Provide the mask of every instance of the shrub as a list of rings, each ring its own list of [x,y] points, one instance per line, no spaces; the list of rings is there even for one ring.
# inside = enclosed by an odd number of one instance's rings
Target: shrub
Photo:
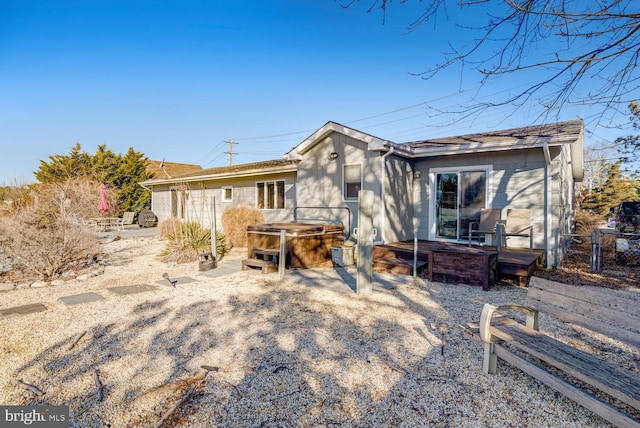
[[[176,217],[170,217],[170,218],[163,220],[159,223],[157,233],[159,237],[163,238],[167,238],[171,235],[174,235],[179,232],[181,223],[180,219]]]
[[[45,280],[53,279],[78,262],[83,261],[97,253],[97,242],[92,231],[86,228],[78,221],[82,215],[83,207],[88,210],[88,203],[85,207],[79,203],[85,183],[69,181],[63,184],[33,186],[33,202],[17,209],[0,222],[0,239],[5,255],[11,259],[12,274],[24,277],[33,277],[35,273]],[[97,199],[98,192],[95,187],[94,192]],[[97,212],[97,200],[93,209]]]
[[[591,211],[582,209],[577,209],[574,216],[575,224],[575,233],[580,234],[590,234],[596,229],[603,223],[602,217],[595,213]]]
[[[168,243],[162,255],[167,260],[175,261],[181,263],[193,261],[197,259],[200,253],[207,252],[211,249],[211,232],[209,228],[205,228],[195,221],[188,221],[179,224],[176,228],[176,232],[167,234]],[[228,251],[225,235],[221,231],[217,231],[216,247],[218,258],[222,258]],[[175,222],[171,223],[175,226]]]
[[[261,211],[244,206],[232,208],[225,211],[222,216],[222,223],[228,241],[231,247],[247,247],[247,227],[248,225],[264,223],[264,218]]]

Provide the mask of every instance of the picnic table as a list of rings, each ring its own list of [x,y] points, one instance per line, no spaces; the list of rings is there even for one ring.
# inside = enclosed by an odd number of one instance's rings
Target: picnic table
[[[98,231],[105,231],[111,229],[116,229],[120,230],[121,223],[121,219],[117,217],[100,217],[98,218],[91,218],[90,220],[95,223],[96,227]]]

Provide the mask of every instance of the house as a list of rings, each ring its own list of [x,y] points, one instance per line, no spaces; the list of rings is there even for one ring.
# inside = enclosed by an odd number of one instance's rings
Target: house
[[[417,238],[425,240],[466,242],[469,223],[477,220],[482,208],[501,209],[505,218],[507,209],[518,208],[531,210],[533,222],[534,247],[546,251],[545,260],[561,261],[564,249],[556,245],[556,233],[571,233],[574,205],[574,183],[583,179],[583,124],[581,120],[562,122],[482,133],[401,143],[392,142],[330,121],[284,155],[285,159],[209,169],[168,179],[150,180],[141,184],[153,190],[152,209],[161,220],[170,216],[197,219],[206,223],[210,217],[210,197],[215,195],[219,213],[233,205],[248,205],[263,210],[267,222],[295,221],[340,223],[350,230],[357,226],[358,190],[371,190],[375,194],[374,223],[376,243],[393,242]],[[528,241],[517,241],[525,238],[513,238],[509,245],[527,247]]]

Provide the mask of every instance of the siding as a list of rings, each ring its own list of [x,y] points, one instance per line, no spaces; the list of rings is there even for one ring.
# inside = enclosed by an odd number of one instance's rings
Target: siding
[[[201,182],[193,182],[172,187],[183,191],[185,196],[183,220],[195,220],[206,226],[211,224],[211,198],[216,197],[216,219],[218,228],[222,228],[222,214],[228,209],[234,207],[245,206],[256,208],[256,182],[285,180],[285,209],[262,210],[266,222],[287,222],[293,219],[293,210],[296,204],[295,175],[294,171],[289,173],[271,174],[254,177],[242,177]],[[171,217],[171,186],[154,186],[152,197],[152,211],[158,216],[159,222]],[[233,190],[233,200],[229,202],[222,202],[222,187],[232,186]]]
[[[379,228],[381,223],[380,218],[380,157],[378,153],[368,151],[366,143],[338,133],[334,132],[315,145],[302,156],[302,161],[298,164],[297,185],[298,220],[310,222],[315,221],[323,221],[342,225],[351,230],[357,226],[357,215],[358,205],[357,201],[344,201],[342,192],[343,178],[343,165],[358,163],[362,164],[363,190],[372,190],[374,194],[374,227]],[[337,209],[337,207],[348,207],[351,211],[351,225],[348,224],[348,216],[345,210]],[[333,152],[337,153],[337,158],[332,160],[328,156]],[[322,207],[327,209],[312,209],[303,207]]]
[[[414,184],[412,163],[407,160],[391,154],[386,160],[386,175],[384,203],[386,218],[383,223],[382,236],[385,242],[392,242],[413,239],[414,233],[414,211],[413,207],[414,197]]]
[[[518,150],[507,152],[483,153],[471,155],[457,155],[438,158],[428,158],[415,161],[415,171],[420,171],[420,179],[416,181],[416,187],[414,193],[416,216],[418,223],[418,235],[420,239],[428,239],[430,223],[429,203],[432,198],[430,191],[429,171],[433,168],[452,168],[469,167],[481,165],[491,165],[493,169],[489,181],[488,207],[502,209],[502,218],[506,220],[506,209],[511,208],[531,209],[534,228],[534,246],[538,248],[544,248],[544,220],[545,216],[544,203],[544,195],[545,159],[541,150]],[[528,238],[510,238],[509,245],[516,246],[528,247]]]

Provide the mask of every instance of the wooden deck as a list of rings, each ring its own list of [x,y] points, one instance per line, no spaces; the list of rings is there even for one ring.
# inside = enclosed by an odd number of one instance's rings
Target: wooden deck
[[[521,286],[525,286],[533,273],[543,262],[544,252],[540,250],[535,250],[531,253],[528,249],[512,248],[503,248],[497,253],[495,246],[482,246],[442,242],[419,240],[417,249],[418,271],[423,272],[428,269],[429,279],[445,282],[481,285],[487,290],[495,281],[497,276],[511,275],[517,277]],[[413,241],[402,241],[373,247],[374,270],[381,272],[389,272],[401,274],[413,274],[413,263],[414,245]]]

